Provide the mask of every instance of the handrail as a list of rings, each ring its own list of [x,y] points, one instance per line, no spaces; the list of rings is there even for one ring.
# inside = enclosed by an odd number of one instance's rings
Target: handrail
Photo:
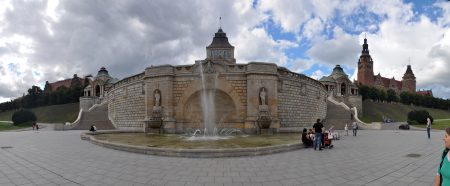
[[[70,124],[78,123],[80,120],[82,116],[83,110],[82,108],[81,108],[78,115],[76,120]]]
[[[360,120],[358,116],[358,112],[356,107],[353,107],[351,108],[344,103],[343,102],[339,102],[335,100],[334,100],[332,95],[328,96],[327,100],[334,104],[342,107],[347,110],[350,110],[353,114],[354,118],[357,122],[357,123],[361,124],[363,128],[374,129],[381,129],[381,124],[377,124],[375,123],[369,124],[364,122]]]
[[[350,107],[345,104],[346,103],[340,102],[339,102],[333,99],[332,95],[331,95],[329,96],[328,96],[327,100],[328,98],[328,100],[336,105],[342,106],[344,109],[349,110],[350,110]]]

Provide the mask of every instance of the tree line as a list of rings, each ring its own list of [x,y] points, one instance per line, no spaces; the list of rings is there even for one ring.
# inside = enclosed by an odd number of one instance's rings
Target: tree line
[[[64,86],[59,86],[56,90],[52,90],[51,86],[47,83],[43,91],[40,87],[34,85],[28,89],[27,94],[13,100],[6,102],[0,104],[0,111],[15,110],[21,108],[31,108],[43,106],[63,104],[70,103],[79,102],[79,97],[83,95],[83,91],[84,87],[81,84],[80,78],[73,78],[70,87],[68,88]]]
[[[363,100],[369,100],[381,102],[399,102],[408,105],[412,105],[410,104],[431,108],[442,109],[446,110],[450,110],[450,100],[448,99],[436,98],[432,96],[427,95],[423,95],[415,93],[406,92],[402,92],[398,95],[394,90],[390,89],[386,90],[359,84],[358,86],[359,90],[359,94],[361,95]]]

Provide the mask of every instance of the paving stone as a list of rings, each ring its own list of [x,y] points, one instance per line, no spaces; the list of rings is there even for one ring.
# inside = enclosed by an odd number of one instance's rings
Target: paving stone
[[[429,185],[433,182],[442,149],[442,131],[433,131],[431,140],[426,139],[425,131],[394,131],[384,130],[378,131],[360,130],[357,137],[349,136],[342,136],[341,140],[332,141],[336,148],[319,151],[307,149],[261,156],[225,158],[181,158],[154,156],[118,151],[98,146],[86,141],[80,140],[80,131],[49,131],[43,130],[38,133],[30,131],[0,133],[0,146],[13,146],[14,148],[4,150],[0,149],[0,185],[28,184],[37,185],[73,185],[78,183],[85,185],[167,185],[171,184],[198,185],[313,185],[321,184],[326,185],[401,185]],[[420,158],[406,157],[410,153],[421,154]]]

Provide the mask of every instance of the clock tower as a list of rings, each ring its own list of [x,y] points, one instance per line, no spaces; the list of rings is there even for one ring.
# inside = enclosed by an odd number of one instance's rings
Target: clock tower
[[[358,62],[358,72],[357,76],[358,80],[359,83],[364,84],[369,86],[373,86],[374,84],[373,62],[373,60],[370,56],[366,37],[364,40],[363,49]]]
[[[212,42],[209,46],[206,47],[207,57],[207,59],[217,61],[223,61],[226,63],[231,64],[235,64],[236,62],[235,58],[234,57],[234,46],[231,45],[228,41],[228,39],[225,32],[223,32],[222,28],[218,28],[220,29],[216,32]]]

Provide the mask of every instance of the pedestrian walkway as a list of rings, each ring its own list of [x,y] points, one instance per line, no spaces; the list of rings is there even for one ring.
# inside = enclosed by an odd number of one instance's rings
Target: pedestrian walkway
[[[358,131],[358,136],[341,136],[341,140],[334,141],[334,148],[330,150],[316,151],[312,149],[303,149],[295,151],[261,156],[234,158],[213,158],[205,159],[164,157],[138,154],[114,150],[101,147],[80,139],[80,131],[52,131],[47,129],[38,131],[6,132],[0,133],[0,185],[181,185],[315,185],[321,186],[336,185],[431,185],[435,176],[441,153],[443,131],[432,132],[432,139],[428,140],[424,131],[400,131],[382,130],[378,131],[362,130]]]

